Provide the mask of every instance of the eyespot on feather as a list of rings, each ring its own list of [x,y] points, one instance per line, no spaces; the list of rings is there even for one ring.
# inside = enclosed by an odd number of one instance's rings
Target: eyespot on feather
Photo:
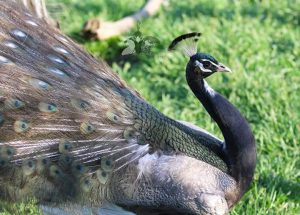
[[[51,165],[49,169],[49,175],[52,177],[57,179],[58,178],[62,177],[62,172],[60,168],[56,165]]]
[[[48,113],[54,113],[58,111],[58,110],[57,106],[53,103],[40,102],[38,105],[38,107],[41,112]]]
[[[120,122],[120,117],[114,113],[109,111],[107,111],[106,114],[107,117],[111,122],[118,123]]]
[[[136,136],[136,131],[132,128],[126,128],[124,131],[123,135],[126,140],[131,140],[135,138]]]
[[[16,149],[14,147],[6,145],[2,145],[1,147],[0,145],[0,158],[4,159],[8,161],[10,161],[16,153]]]
[[[91,189],[95,186],[96,182],[95,184],[95,179],[91,178],[93,177],[87,176],[89,177],[82,178],[80,182],[80,185],[81,187],[84,192],[88,192],[92,190]]]
[[[109,174],[105,171],[101,169],[99,169],[96,171],[96,175],[99,182],[104,185],[106,184],[109,178]]]
[[[26,176],[32,175],[36,170],[36,161],[34,160],[28,160],[24,162],[22,166],[23,174]]]
[[[22,133],[28,131],[30,129],[31,125],[27,120],[21,119],[23,120],[19,120],[15,121],[14,126],[14,128],[15,132],[20,133]]]
[[[87,102],[81,99],[73,99],[75,98],[71,99],[71,105],[76,109],[80,111],[89,111],[90,109],[90,104]]]
[[[36,164],[37,168],[36,168],[38,173],[40,173],[44,171],[50,166],[51,162],[52,161],[48,158],[44,157],[45,158],[41,157],[37,159]]]
[[[52,86],[48,83],[45,81],[38,79],[33,78],[29,78],[27,79],[29,84],[36,89],[41,90],[47,90],[47,91],[52,89]]]
[[[19,109],[25,106],[25,103],[22,101],[18,99],[14,98],[9,98],[5,100],[4,105],[5,103],[5,108],[10,109]]]
[[[108,172],[112,171],[113,167],[113,160],[108,158],[101,158],[101,167],[104,171]]]
[[[65,167],[67,167],[71,165],[73,161],[73,159],[71,155],[67,154],[62,154],[59,158],[58,164],[59,162],[60,166]]]
[[[88,167],[85,166],[85,165],[77,163],[74,163],[72,166],[72,173],[76,176],[74,177],[79,177],[83,175],[88,172]]]
[[[7,146],[5,149],[5,151],[4,151],[8,159],[10,159],[14,156],[16,151],[15,148],[11,146]]]
[[[83,122],[82,124],[81,122],[80,131],[84,134],[89,134],[95,131],[95,126],[93,125],[89,122]]]
[[[0,157],[0,168],[4,168],[8,166],[8,161],[5,159]]]
[[[72,143],[71,143],[67,140],[61,140],[59,144],[59,152],[63,154],[67,154],[68,153],[72,150],[73,147]]]

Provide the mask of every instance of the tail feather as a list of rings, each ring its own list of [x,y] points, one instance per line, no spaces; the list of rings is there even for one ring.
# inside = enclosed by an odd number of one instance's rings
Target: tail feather
[[[0,0],[0,129],[0,189],[7,194],[6,198],[17,199],[27,196],[33,196],[39,199],[50,198],[46,191],[43,195],[40,190],[46,190],[50,187],[61,187],[70,182],[69,191],[76,190],[80,193],[83,189],[90,192],[94,186],[100,186],[105,188],[109,179],[114,172],[134,161],[148,152],[148,145],[144,142],[140,144],[139,133],[135,128],[136,120],[134,115],[125,103],[125,98],[129,95],[139,97],[134,91],[126,87],[117,75],[113,73],[103,61],[98,61],[84,51],[69,38],[62,35],[59,30],[50,26],[46,23],[48,18],[44,2],[31,0],[21,2],[25,7],[12,1]],[[31,178],[40,178],[41,187],[30,183]],[[12,177],[16,180],[6,180]]]

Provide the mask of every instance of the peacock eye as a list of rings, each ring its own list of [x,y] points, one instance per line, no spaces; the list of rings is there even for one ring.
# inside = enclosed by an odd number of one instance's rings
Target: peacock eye
[[[202,63],[205,68],[208,68],[212,65],[210,61],[203,61]]]

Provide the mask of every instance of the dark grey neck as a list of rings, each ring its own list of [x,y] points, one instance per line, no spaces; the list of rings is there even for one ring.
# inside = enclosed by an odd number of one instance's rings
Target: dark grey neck
[[[236,201],[238,201],[248,188],[252,180],[254,174],[256,162],[256,150],[254,137],[250,128],[246,120],[236,108],[227,100],[208,86],[208,84],[196,73],[187,69],[186,76],[187,81],[191,89],[210,115],[218,125],[222,132],[226,146],[225,151],[228,157],[229,163],[229,174],[238,182],[239,188],[239,192]]]

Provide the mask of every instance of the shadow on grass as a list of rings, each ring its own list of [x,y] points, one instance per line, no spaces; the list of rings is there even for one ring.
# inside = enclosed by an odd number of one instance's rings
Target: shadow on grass
[[[283,177],[282,176],[274,175],[271,174],[267,175],[263,174],[262,176],[261,174],[257,182],[257,183],[259,187],[264,187],[268,193],[270,193],[274,190],[278,191],[278,193],[282,193],[283,194],[292,201],[299,202],[300,184],[296,182],[287,180]]]

